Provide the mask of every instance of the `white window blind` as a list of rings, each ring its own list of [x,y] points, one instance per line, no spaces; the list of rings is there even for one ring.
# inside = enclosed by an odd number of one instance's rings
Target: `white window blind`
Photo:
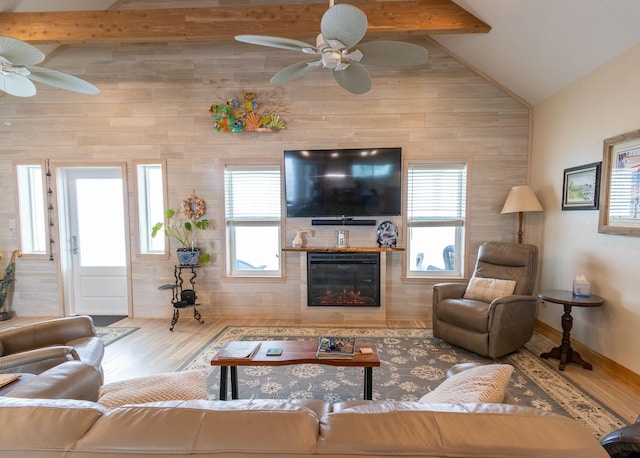
[[[225,169],[225,208],[227,225],[236,222],[263,221],[281,221],[281,194],[280,171],[279,165],[227,165]]]
[[[407,218],[409,226],[463,226],[465,221],[466,191],[466,163],[410,163],[408,170],[407,193]]]

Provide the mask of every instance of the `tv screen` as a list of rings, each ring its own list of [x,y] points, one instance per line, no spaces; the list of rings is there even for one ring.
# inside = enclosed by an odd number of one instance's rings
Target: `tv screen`
[[[284,152],[285,186],[287,217],[343,217],[384,216],[401,215],[401,184],[402,168],[401,147],[389,148],[330,149],[324,150],[288,150]]]

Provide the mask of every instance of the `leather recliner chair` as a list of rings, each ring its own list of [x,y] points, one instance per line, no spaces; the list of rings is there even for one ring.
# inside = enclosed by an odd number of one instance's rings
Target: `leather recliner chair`
[[[599,441],[612,458],[636,458],[640,457],[640,418],[639,416],[634,424],[621,428],[608,434]]]
[[[102,361],[104,354],[104,345],[102,341],[96,334],[91,317],[84,315],[53,319],[2,331],[0,333],[0,373],[24,373],[39,374],[66,361],[80,360],[95,367],[103,379]]]
[[[433,286],[433,335],[449,343],[464,348],[480,355],[496,358],[503,356],[516,350],[530,340],[534,330],[537,306],[537,299],[532,295],[536,279],[538,259],[538,249],[534,245],[499,242],[487,242],[480,246],[473,277],[507,280],[515,280],[513,294],[495,298],[490,303],[464,297],[469,281],[461,283],[441,283]]]

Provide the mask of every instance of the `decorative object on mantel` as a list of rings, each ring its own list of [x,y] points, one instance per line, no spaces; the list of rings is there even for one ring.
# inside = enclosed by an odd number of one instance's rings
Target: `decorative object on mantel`
[[[167,209],[164,214],[167,222],[158,222],[152,228],[151,236],[154,237],[161,231],[167,236],[174,238],[182,246],[176,249],[180,265],[184,266],[197,265],[206,265],[210,260],[210,254],[202,252],[200,248],[195,246],[198,231],[208,229],[209,225],[209,219],[200,219],[206,212],[206,204],[204,200],[193,193],[181,203],[181,214],[172,209]]]
[[[389,221],[384,221],[378,226],[377,235],[377,242],[379,247],[395,247],[397,243],[398,231],[397,226],[393,222]]]
[[[292,243],[292,247],[295,248],[300,248],[305,247],[306,244],[306,240],[304,236],[306,234],[311,234],[312,237],[315,236],[315,231],[311,230],[298,229],[294,229],[296,235],[293,240]]]
[[[543,211],[543,209],[531,187],[527,185],[513,187],[512,188],[506,200],[501,212],[502,214],[511,213],[519,213],[519,220],[518,243],[522,243],[523,229],[522,231],[524,212],[532,212]]]
[[[264,96],[254,90],[247,91],[241,86],[238,92],[228,99],[218,96],[220,103],[211,105],[209,110],[215,120],[214,127],[218,132],[251,132],[270,133],[277,132],[285,128],[286,122],[280,113],[284,110],[281,93],[275,89],[268,95]]]

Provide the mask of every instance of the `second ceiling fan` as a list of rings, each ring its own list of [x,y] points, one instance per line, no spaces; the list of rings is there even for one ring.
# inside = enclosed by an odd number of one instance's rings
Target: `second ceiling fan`
[[[278,37],[254,35],[237,35],[235,39],[242,42],[297,51],[312,55],[319,56],[318,60],[298,62],[285,68],[274,75],[271,80],[272,83],[284,83],[299,78],[320,67],[329,68],[338,84],[348,91],[355,94],[364,94],[371,89],[371,78],[364,65],[402,68],[420,65],[426,62],[429,53],[423,47],[410,43],[398,41],[376,41],[359,43],[366,33],[368,23],[366,15],[360,9],[348,4],[331,5],[321,19],[321,32],[317,37],[315,46],[301,41]]]

